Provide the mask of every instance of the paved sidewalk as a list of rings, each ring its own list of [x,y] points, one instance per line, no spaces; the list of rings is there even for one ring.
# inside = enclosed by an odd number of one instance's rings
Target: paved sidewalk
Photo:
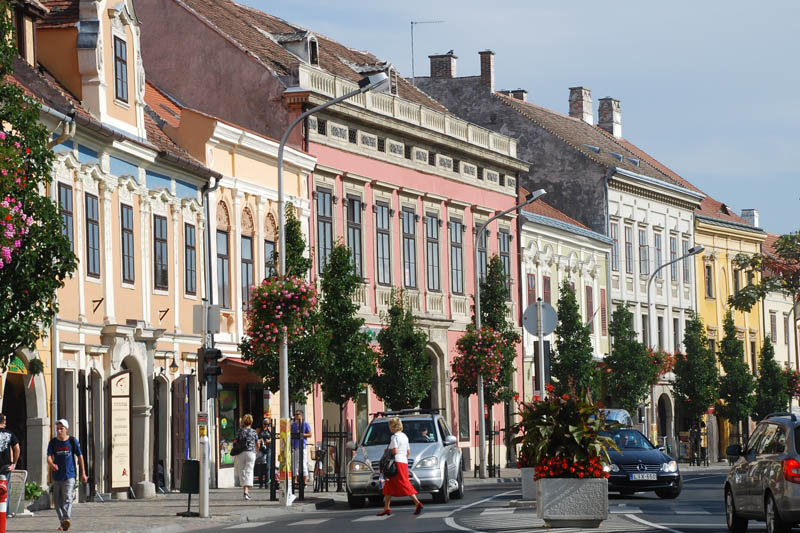
[[[210,510],[212,517],[207,519],[178,517],[177,513],[187,511],[187,495],[178,493],[160,495],[150,500],[114,500],[104,503],[80,503],[73,506],[72,525],[70,531],[97,532],[175,533],[187,530],[253,521],[284,514],[278,502],[269,502],[269,490],[257,489],[250,491],[253,498],[250,502],[243,499],[240,488],[210,490]],[[7,520],[7,532],[37,532],[58,530],[59,523],[54,510],[35,511],[34,516],[22,516]],[[332,505],[337,501],[346,501],[345,494],[331,493],[307,493],[304,502],[295,501],[293,512],[310,511]],[[192,495],[192,511],[198,511],[198,495]]]

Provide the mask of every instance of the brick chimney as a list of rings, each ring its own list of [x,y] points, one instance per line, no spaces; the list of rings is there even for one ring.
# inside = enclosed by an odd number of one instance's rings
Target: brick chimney
[[[481,70],[481,83],[488,88],[491,93],[493,93],[495,85],[494,66],[494,52],[490,50],[485,50],[480,52],[479,51]]]
[[[509,91],[511,96],[516,99],[523,101],[527,101],[527,97],[528,91],[524,89],[514,89],[516,90]]]
[[[622,138],[621,112],[620,101],[610,97],[599,99],[598,122],[598,126],[608,132],[617,138]]]
[[[741,217],[747,221],[747,223],[755,227],[759,227],[759,213],[757,209],[742,209]]]
[[[569,115],[574,118],[580,119],[590,125],[594,125],[593,108],[593,103],[590,89],[582,87],[570,87],[569,104]]]
[[[451,51],[445,54],[429,55],[430,65],[430,78],[456,78],[456,63],[457,57]]]

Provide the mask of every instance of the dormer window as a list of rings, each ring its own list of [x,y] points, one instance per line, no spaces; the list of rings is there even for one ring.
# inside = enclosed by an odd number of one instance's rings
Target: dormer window
[[[114,57],[115,79],[115,99],[128,103],[128,86],[127,63],[127,46],[124,40],[118,37],[114,37]]]
[[[313,38],[309,38],[308,49],[309,47],[309,65],[319,66],[319,62],[318,43],[316,39],[312,37]]]

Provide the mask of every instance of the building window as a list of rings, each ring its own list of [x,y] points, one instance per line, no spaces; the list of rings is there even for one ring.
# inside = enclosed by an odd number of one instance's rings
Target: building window
[[[526,301],[528,306],[536,303],[536,275],[529,273],[527,276],[527,299]]]
[[[734,295],[738,293],[740,289],[740,271],[736,269],[732,269],[733,287],[733,293]]]
[[[196,258],[196,237],[195,226],[191,224],[185,223],[184,228],[185,254],[185,292],[192,295],[196,294],[196,281],[197,277]]]
[[[606,295],[606,289],[600,288],[600,294],[601,302],[600,300],[601,312],[601,333],[604,337],[608,335],[608,317]]]
[[[384,202],[376,202],[375,207],[376,229],[376,259],[377,263],[376,267],[377,283],[383,285],[391,285],[391,245],[390,222],[390,208],[388,203]]]
[[[408,288],[417,288],[416,269],[416,241],[415,214],[413,208],[404,207],[402,210],[402,227],[403,249],[403,260],[404,286]]]
[[[318,259],[318,271],[321,274],[327,264],[333,245],[332,193],[332,190],[324,188],[318,188],[316,192],[317,216],[317,237]]]
[[[661,316],[657,316],[657,336],[658,348],[662,350],[664,349],[664,318]]]
[[[662,266],[662,237],[661,233],[654,233],[655,269],[658,271],[657,276],[659,279],[663,279],[663,275],[661,271],[657,270]]]
[[[241,236],[241,282],[242,304],[243,309],[247,309],[249,305],[250,295],[250,290],[254,282],[253,259],[253,244],[252,237],[246,236]]]
[[[704,269],[705,289],[705,294],[706,298],[714,298],[713,283],[713,269],[712,265],[707,264]]]
[[[755,341],[751,341],[750,344],[751,364],[752,374],[756,377],[758,369],[757,360],[757,347]]]
[[[469,401],[470,397],[466,395],[458,395],[458,404],[459,440],[464,441],[470,441],[470,418],[469,413],[470,403]]]
[[[678,265],[676,261],[678,257],[677,253],[678,241],[676,237],[670,235],[670,261],[672,262],[671,267],[671,281],[678,281]]]
[[[134,261],[134,235],[133,210],[131,206],[121,204],[121,241],[122,263],[122,281],[129,283],[134,283],[135,278]]]
[[[230,308],[230,279],[229,240],[228,232],[218,230],[216,236],[217,258],[217,265],[218,295],[219,305],[226,309]]]
[[[360,197],[353,195],[347,195],[347,243],[351,253],[351,259],[355,272],[359,277],[363,277],[362,233],[362,209],[361,211],[362,202]]]
[[[551,278],[548,276],[543,276],[542,280],[543,284],[543,301],[549,304],[551,303]]]
[[[786,345],[790,345],[790,320],[788,315],[784,315],[784,341]]]
[[[683,261],[683,283],[688,284],[690,283],[690,265],[691,257],[687,257],[688,255],[689,248],[689,244],[688,240],[682,240],[682,252],[684,257],[686,257]]]
[[[456,294],[464,294],[463,264],[463,238],[464,226],[460,219],[451,219],[450,224],[450,258],[451,280],[451,291]]]
[[[498,234],[498,239],[499,255],[503,266],[503,270],[505,278],[507,292],[506,296],[509,300],[511,296],[511,270],[510,247],[511,236],[507,230],[500,230]]]
[[[270,240],[264,240],[264,265],[265,263],[264,278],[270,278],[276,275],[276,249],[275,242]]]
[[[593,289],[591,285],[586,285],[585,288],[586,310],[587,324],[590,333],[594,333],[594,319],[593,294]]]
[[[634,269],[633,246],[632,242],[633,236],[633,229],[629,226],[624,227],[625,247],[625,251],[626,273],[633,274]]]
[[[619,238],[618,231],[619,227],[618,223],[610,223],[610,235],[613,242],[612,245],[612,252],[611,256],[612,264],[612,271],[619,271]]]
[[[426,234],[426,255],[427,277],[427,284],[428,290],[437,291],[441,290],[440,283],[439,250],[439,220],[437,215],[433,213],[427,213],[425,218]]]
[[[86,212],[87,261],[87,275],[93,277],[100,277],[100,259],[99,236],[99,209],[97,197],[87,193],[85,196]]]
[[[128,103],[128,85],[127,62],[127,46],[125,41],[117,37],[114,37],[114,56],[115,78],[115,99]]]
[[[647,314],[642,314],[641,321],[642,319],[642,342],[646,347],[650,347],[649,338],[649,318]]]
[[[154,288],[162,290],[168,290],[169,284],[168,254],[167,233],[167,221],[166,217],[154,215],[153,220],[154,248]]]
[[[638,230],[639,240],[639,271],[640,275],[645,276],[649,275],[649,247],[647,243],[647,231],[643,229]]]
[[[73,199],[72,188],[67,185],[59,183],[58,187],[59,197],[59,208],[62,219],[62,233],[69,241],[71,250],[74,250],[74,241],[73,204]]]
[[[777,316],[775,312],[770,312],[770,339],[773,344],[777,343]]]
[[[677,354],[680,350],[681,343],[680,324],[680,320],[677,318],[673,318],[673,352]]]
[[[716,355],[716,346],[715,339],[709,339],[709,349],[711,352],[711,353]]]
[[[487,272],[487,254],[486,245],[488,229],[487,229],[482,232],[481,237],[477,240],[478,252],[478,264],[479,278],[482,282],[486,278]]]

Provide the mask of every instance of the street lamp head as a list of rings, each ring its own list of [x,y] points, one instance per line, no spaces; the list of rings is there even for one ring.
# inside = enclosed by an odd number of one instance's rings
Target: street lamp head
[[[705,248],[704,247],[703,245],[696,245],[688,250],[689,255],[696,255],[703,252]]]
[[[535,201],[547,193],[544,189],[540,189],[528,194],[523,205],[526,205],[531,203]]]
[[[385,92],[389,87],[389,78],[385,72],[378,72],[365,77],[358,81],[359,88],[362,93],[369,91],[378,92]]]

